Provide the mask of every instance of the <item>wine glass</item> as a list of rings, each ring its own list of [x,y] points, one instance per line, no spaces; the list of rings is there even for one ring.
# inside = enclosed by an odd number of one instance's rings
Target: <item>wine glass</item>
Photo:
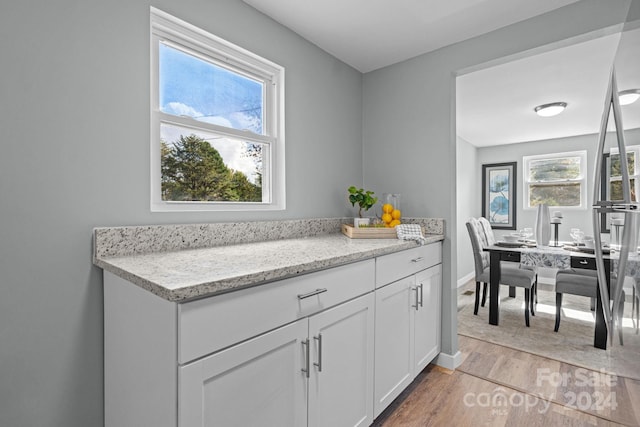
[[[523,228],[520,232],[524,239],[525,240],[526,240],[530,237],[533,236],[533,229],[531,228]]]
[[[581,244],[585,234],[578,228],[572,228],[570,231],[570,235],[573,239],[575,244],[577,245]]]
[[[577,234],[575,234],[581,230],[578,228],[571,228],[570,231],[570,235],[574,242],[575,243],[577,243]]]

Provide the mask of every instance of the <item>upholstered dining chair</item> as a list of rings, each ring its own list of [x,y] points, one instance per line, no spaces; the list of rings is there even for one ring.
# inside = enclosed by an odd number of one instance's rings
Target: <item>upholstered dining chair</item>
[[[487,284],[490,280],[489,253],[482,249],[495,243],[495,239],[487,220],[483,218],[470,218],[466,223],[472,246],[474,258],[476,288],[474,314],[477,315],[479,307],[480,295],[480,285],[484,283],[483,300],[483,307],[486,297]],[[525,323],[528,328],[529,324],[529,315],[535,315],[534,307],[535,301],[535,292],[537,280],[537,276],[535,272],[531,270],[521,268],[518,264],[507,262],[501,263],[501,277],[500,284],[524,288],[525,298]],[[488,232],[484,229],[489,225]]]
[[[597,296],[597,289],[598,285],[597,278],[597,272],[593,270],[579,269],[569,269],[565,270],[559,270],[556,274],[555,293],[556,291],[556,315],[554,331],[558,333],[561,317],[563,294],[569,294],[588,297],[591,299],[591,310],[595,310],[595,303]],[[619,306],[619,315],[621,319],[624,312],[624,303]],[[620,338],[622,343],[622,331],[620,330]],[[611,277],[612,283],[617,278]],[[625,294],[623,289],[623,302]]]
[[[591,305],[593,309],[597,293],[597,272],[593,270],[575,269],[568,269],[564,270],[558,270],[556,274],[555,286],[556,298],[556,314],[554,331],[558,333],[561,317],[563,294],[569,294],[583,296],[591,298]]]

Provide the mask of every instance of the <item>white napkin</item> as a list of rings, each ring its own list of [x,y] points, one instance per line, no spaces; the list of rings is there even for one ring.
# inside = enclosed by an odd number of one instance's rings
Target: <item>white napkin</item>
[[[400,224],[395,227],[396,229],[398,239],[403,240],[413,240],[423,245],[425,244],[426,240],[422,234],[422,230],[420,224]]]

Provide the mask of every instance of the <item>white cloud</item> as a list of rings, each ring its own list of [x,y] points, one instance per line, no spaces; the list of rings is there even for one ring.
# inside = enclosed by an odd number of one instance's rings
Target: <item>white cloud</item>
[[[196,119],[199,121],[214,124],[231,128],[233,127],[230,121],[225,118],[218,116],[215,116],[211,117],[200,117]]]
[[[182,103],[176,102],[170,102],[164,106],[162,110],[167,113],[180,116],[197,117],[202,116],[202,113],[199,112],[192,107]]]
[[[255,182],[256,177],[254,175],[256,168],[253,158],[245,156],[243,156],[244,151],[241,145],[236,141],[230,140],[226,138],[222,138],[211,141],[211,145],[218,150],[226,165],[230,168],[244,173],[248,177],[250,181]]]
[[[170,102],[163,107],[163,111],[169,114],[191,117],[199,121],[227,127],[233,127],[230,121],[223,117],[218,116],[208,117],[204,117],[204,113],[201,112],[186,104],[178,102]]]

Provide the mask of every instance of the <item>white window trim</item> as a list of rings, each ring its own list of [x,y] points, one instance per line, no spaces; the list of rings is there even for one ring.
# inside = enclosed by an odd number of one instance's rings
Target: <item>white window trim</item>
[[[276,64],[153,7],[150,7],[151,36],[150,40],[151,62],[151,146],[150,160],[151,188],[150,208],[152,212],[201,211],[265,211],[282,210],[286,209],[284,113],[284,68]],[[248,76],[259,76],[271,84],[265,84],[265,102],[264,135],[251,134],[251,140],[267,143],[269,148],[263,154],[263,163],[265,170],[263,177],[263,199],[268,200],[262,203],[242,202],[197,202],[163,201],[161,195],[160,140],[160,123],[172,123],[182,126],[208,130],[221,134],[247,139],[247,132],[235,130],[197,121],[190,118],[172,116],[159,111],[158,88],[159,81],[158,70],[158,43],[160,39],[171,44],[181,45],[227,64],[240,71],[244,70]]]
[[[566,157],[580,157],[581,169],[581,174],[579,178],[571,180],[564,180],[561,182],[576,182],[580,183],[580,206],[549,206],[552,208],[566,210],[587,210],[587,150],[581,150],[579,151],[557,153],[553,153],[529,156],[523,156],[523,209],[531,211],[537,209],[537,206],[529,206],[530,191],[529,186],[534,182],[529,180],[529,164],[532,160],[551,159]]]

